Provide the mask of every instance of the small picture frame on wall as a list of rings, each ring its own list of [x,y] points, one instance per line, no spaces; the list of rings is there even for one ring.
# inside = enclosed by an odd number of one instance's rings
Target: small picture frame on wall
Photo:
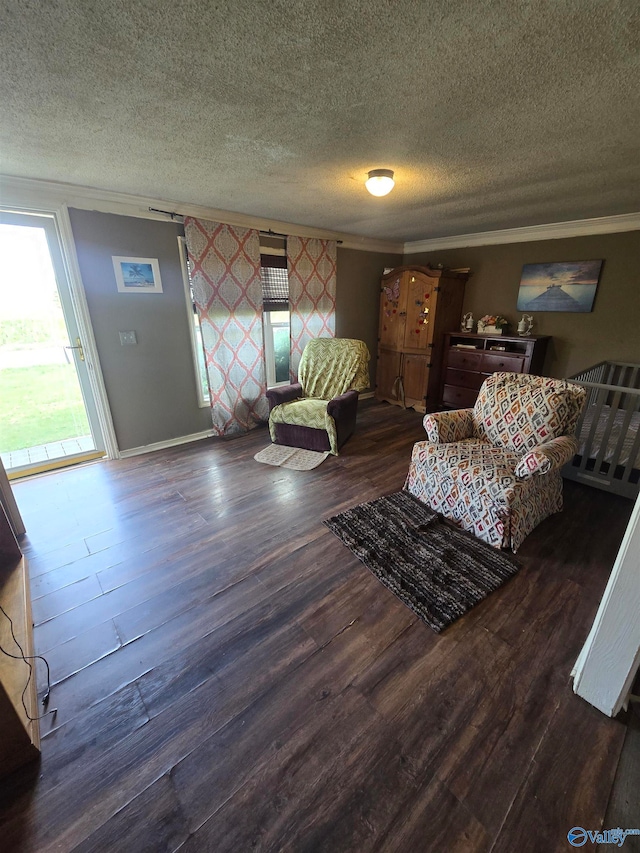
[[[118,292],[125,293],[163,293],[158,259],[112,256],[113,263]]]
[[[602,260],[589,260],[589,261],[524,264],[521,277],[517,305],[517,310],[541,312],[577,312],[588,313],[592,311],[603,262]]]

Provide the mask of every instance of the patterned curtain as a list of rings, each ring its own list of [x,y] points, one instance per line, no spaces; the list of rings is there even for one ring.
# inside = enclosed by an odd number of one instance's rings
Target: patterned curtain
[[[213,427],[216,435],[230,435],[245,431],[268,419],[262,317],[262,286],[260,272],[260,251],[258,231],[187,217],[184,224],[187,248],[192,267],[194,299],[200,317],[211,401]]]
[[[336,242],[311,238],[307,239],[290,235],[287,239],[287,252],[289,287],[291,351],[290,362],[291,381],[296,381],[300,359],[305,346],[310,339],[322,337],[335,337],[336,273]]]

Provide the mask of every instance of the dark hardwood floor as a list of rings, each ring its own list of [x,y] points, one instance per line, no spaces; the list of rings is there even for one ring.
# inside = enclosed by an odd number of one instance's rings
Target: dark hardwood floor
[[[567,831],[576,824],[594,830],[603,824],[626,732],[624,721],[608,719],[572,693],[569,674],[591,625],[632,508],[632,502],[567,481],[564,512],[542,523],[517,553],[523,567],[516,577],[443,633],[436,635],[372,576],[320,521],[330,514],[402,488],[413,442],[423,437],[420,415],[367,401],[361,405],[357,432],[340,455],[310,472],[294,472],[255,463],[252,456],[270,441],[264,428],[234,440],[208,440],[127,460],[94,464],[17,483],[14,490],[29,532],[23,544],[31,569],[36,649],[50,660],[53,684],[50,707],[58,712],[43,721],[42,761],[6,779],[0,792],[0,848],[4,851],[271,851],[506,852],[568,850]]]

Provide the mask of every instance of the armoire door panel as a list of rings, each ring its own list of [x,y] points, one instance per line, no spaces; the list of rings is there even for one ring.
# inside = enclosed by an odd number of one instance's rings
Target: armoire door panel
[[[431,339],[431,329],[435,316],[433,302],[433,282],[426,276],[417,274],[408,274],[406,310],[406,321],[404,339],[404,349],[426,349]]]
[[[400,400],[401,396],[400,390],[396,381],[400,374],[401,353],[394,351],[390,351],[380,350],[377,363],[376,382],[376,390],[375,394],[378,399],[385,399]]]
[[[421,355],[413,355],[405,354],[403,364],[403,380],[405,396],[408,405],[412,405],[416,403],[423,404],[427,393],[428,379],[429,370],[428,365],[428,357]]]
[[[391,349],[400,349],[404,335],[406,310],[406,289],[403,285],[403,276],[399,275],[383,285],[380,297],[380,317],[379,330],[380,346]]]

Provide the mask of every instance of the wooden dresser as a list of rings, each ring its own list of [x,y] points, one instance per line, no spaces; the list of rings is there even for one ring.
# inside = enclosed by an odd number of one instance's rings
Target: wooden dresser
[[[445,331],[460,323],[467,273],[416,266],[402,266],[383,276],[381,284],[378,347],[375,395],[377,399],[425,412],[438,408],[441,384],[442,352]]]
[[[521,373],[541,374],[548,344],[551,338],[547,336],[514,337],[503,335],[496,336],[464,332],[444,334],[444,364],[441,399],[441,407],[446,408],[466,408],[474,405],[481,385],[485,378],[492,373],[502,371]]]

